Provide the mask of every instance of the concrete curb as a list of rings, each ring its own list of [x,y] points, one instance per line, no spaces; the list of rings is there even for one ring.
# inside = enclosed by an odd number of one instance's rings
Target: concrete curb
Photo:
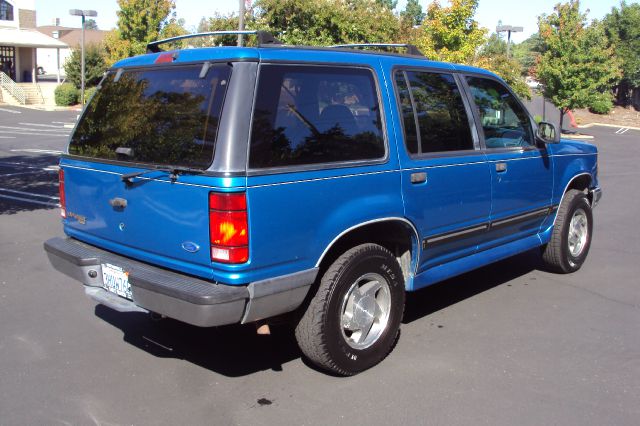
[[[607,127],[614,128],[625,128],[627,129],[640,131],[640,127],[636,127],[623,125],[616,124],[598,123],[590,123],[583,125],[579,125],[578,128],[589,128],[595,126]]]
[[[82,111],[82,109],[76,106],[68,107],[49,105],[41,105],[36,104],[24,105],[18,105],[0,102],[0,106],[4,106],[11,107],[21,108],[33,110],[48,111]]]

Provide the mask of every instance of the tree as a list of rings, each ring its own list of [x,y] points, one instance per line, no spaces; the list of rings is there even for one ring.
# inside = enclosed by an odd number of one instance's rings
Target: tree
[[[376,0],[376,3],[385,7],[390,10],[394,10],[397,5],[398,1],[396,0]]]
[[[425,17],[425,13],[423,13],[423,9],[418,0],[408,0],[405,8],[400,14],[401,18],[406,21],[407,21],[410,26],[416,26],[421,25]]]
[[[416,43],[422,51],[428,58],[436,60],[459,63],[470,63],[474,60],[478,48],[484,43],[487,30],[479,26],[478,22],[473,19],[478,5],[478,0],[451,0],[449,7],[441,7],[437,0],[429,5],[426,17]]]
[[[492,33],[480,51],[481,56],[487,56],[506,55],[507,51],[507,44],[505,40],[497,33]]]
[[[87,19],[85,22],[85,29],[88,30],[98,30],[98,26],[95,20],[93,19]]]
[[[625,106],[629,105],[631,99],[630,94],[631,89],[640,87],[640,4],[636,3],[628,5],[623,0],[619,8],[613,8],[611,12],[604,19],[604,25],[605,31],[611,46],[613,46],[615,53],[622,61],[622,74],[620,79],[617,84],[617,99],[619,103]]]
[[[382,42],[392,42],[399,38],[400,29],[399,20],[388,7],[371,0],[258,0],[255,4],[255,28],[268,30],[285,43],[296,45],[327,45],[349,43]]]
[[[102,46],[95,44],[90,44],[85,47],[85,84],[87,88],[98,84],[107,68],[107,65],[104,59]],[[77,88],[81,87],[81,49],[73,49],[69,57],[64,65],[66,80],[73,84]]]
[[[542,40],[539,34],[535,33],[527,39],[520,43],[512,46],[511,51],[512,55],[521,63],[522,68],[521,73],[524,75],[535,75],[535,69],[538,58],[542,51]]]
[[[602,24],[595,22],[587,28],[586,21],[586,14],[581,13],[579,0],[571,0],[567,3],[556,5],[552,14],[548,16],[543,15],[539,19],[539,32],[542,39],[544,52],[540,57],[537,67],[537,73],[544,86],[544,95],[560,109],[560,127],[567,110],[588,107],[608,94],[612,83],[620,74],[613,49],[607,46],[607,41]]]
[[[107,36],[105,42],[109,62],[113,63],[122,58],[144,53],[147,43],[158,39],[163,28],[169,23],[168,18],[175,9],[175,0],[117,0],[121,10],[117,11],[118,19],[117,29]]]

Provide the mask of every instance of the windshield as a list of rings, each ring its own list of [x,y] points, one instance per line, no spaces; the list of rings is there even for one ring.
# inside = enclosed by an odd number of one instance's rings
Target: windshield
[[[201,65],[175,66],[164,68],[128,70],[117,72],[109,72],[85,111],[71,139],[69,154],[94,158],[160,165],[171,165],[205,169],[212,163],[214,145],[223,102],[231,70],[229,65]]]

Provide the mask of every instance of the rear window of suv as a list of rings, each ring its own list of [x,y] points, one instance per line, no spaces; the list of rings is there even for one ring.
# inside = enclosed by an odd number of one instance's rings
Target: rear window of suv
[[[108,73],[100,88],[87,107],[72,137],[69,147],[69,154],[93,158],[159,165],[171,165],[205,169],[212,162],[215,140],[222,107],[231,70],[229,65],[202,65],[176,66],[164,68],[126,70]]]
[[[329,66],[263,65],[260,72],[253,119],[249,166],[253,169],[378,159],[385,157],[385,150],[380,109],[375,82],[372,71],[367,69]]]

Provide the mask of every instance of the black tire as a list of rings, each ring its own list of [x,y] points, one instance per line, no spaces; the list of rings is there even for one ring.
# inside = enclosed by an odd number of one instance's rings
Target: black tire
[[[296,327],[295,333],[298,344],[303,353],[313,364],[332,373],[345,376],[354,375],[379,363],[391,352],[399,336],[399,327],[403,316],[405,299],[404,279],[401,269],[393,255],[387,249],[375,244],[363,244],[350,249],[338,258],[323,274],[316,293]],[[366,347],[353,347],[362,344],[355,342],[358,331],[352,333],[343,325],[345,308],[353,299],[344,297],[355,293],[351,291],[362,283],[361,289],[370,284],[364,282],[371,277],[379,277],[369,282],[374,284],[381,279],[387,282],[385,289],[376,290],[376,304],[375,315],[385,310],[376,310],[381,304],[377,301],[379,297],[384,305],[388,305],[388,313],[386,319],[374,324],[367,333],[367,337],[376,338]],[[359,312],[371,312],[361,308]],[[363,336],[365,331],[359,331]]]
[[[588,254],[590,248],[592,235],[593,219],[591,206],[587,197],[584,192],[573,189],[566,193],[558,211],[555,224],[550,242],[543,248],[542,257],[545,264],[550,270],[559,273],[569,273],[577,271],[583,264]],[[571,221],[574,216],[583,213],[586,220],[586,238],[578,251],[572,253],[570,246]]]

